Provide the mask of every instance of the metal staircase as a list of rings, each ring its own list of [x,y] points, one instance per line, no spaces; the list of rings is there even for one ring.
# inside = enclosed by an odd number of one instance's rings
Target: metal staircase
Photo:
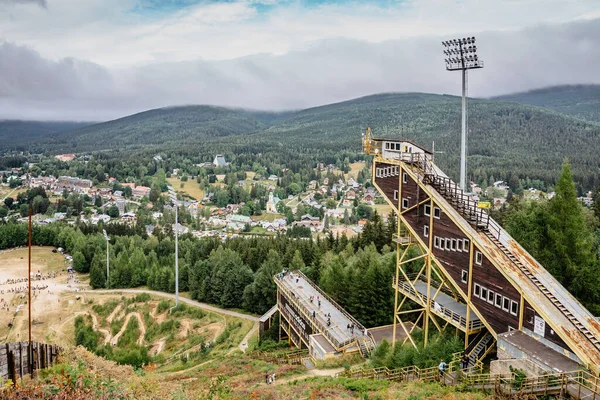
[[[485,331],[480,332],[472,342],[472,347],[471,345],[467,348],[467,352],[469,359],[469,363],[468,367],[472,367],[475,366],[476,362],[483,359],[494,345],[494,337],[489,331],[485,330]]]
[[[593,335],[572,313],[529,269],[492,234],[486,231],[485,234],[527,277],[557,308],[599,351],[600,349],[600,340]]]
[[[363,337],[365,338],[358,339],[357,342],[360,352],[364,358],[368,358],[373,349],[374,349],[375,345],[373,341],[370,337]]]
[[[490,241],[504,253],[511,262],[519,268],[525,275],[588,340],[596,349],[600,350],[600,340],[583,324],[575,316],[533,273],[530,269],[526,266],[499,240],[502,229],[484,210],[477,207],[477,203],[450,179],[437,173],[437,169],[431,162],[424,158],[418,158],[411,163],[419,169],[423,176],[423,183],[429,184],[445,199],[449,202],[456,211],[478,230],[483,232]]]

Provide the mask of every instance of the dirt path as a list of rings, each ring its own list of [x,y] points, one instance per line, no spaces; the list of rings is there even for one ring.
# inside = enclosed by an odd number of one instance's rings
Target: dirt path
[[[248,343],[250,339],[254,334],[258,332],[259,327],[258,323],[255,323],[251,329],[245,336],[237,347],[237,350],[238,349],[244,353],[245,353],[248,347]],[[228,355],[232,353],[236,350],[236,348],[233,348],[227,353]]]
[[[259,321],[259,317],[244,314],[234,311],[228,310],[179,296],[179,300],[182,302],[196,307],[214,312],[256,322]],[[127,293],[147,293],[147,294],[175,299],[175,295],[173,294],[156,291],[141,289],[120,289],[118,290],[90,290],[89,293],[108,293],[112,294]]]
[[[121,304],[119,303],[107,318],[108,325],[109,324],[110,324],[114,318],[120,310],[121,306]]]
[[[141,346],[143,343],[146,331],[145,325],[141,316],[138,312],[130,312],[125,318],[125,320],[121,329],[111,340],[111,344],[115,347],[118,342],[119,338],[121,337],[125,330],[132,316],[137,317],[139,324],[140,334],[136,343]]]
[[[160,354],[164,348],[166,341],[167,337],[162,337],[164,338],[161,338],[157,341],[153,343],[151,350],[149,352],[150,355],[153,356]]]
[[[104,345],[108,344],[111,338],[111,335],[109,331],[99,326],[98,320],[96,315],[92,313],[90,313],[92,320],[93,325],[93,329],[100,332],[105,335],[104,336]]]
[[[344,371],[344,368],[338,368],[334,369],[314,369],[309,371],[305,374],[291,377],[279,380],[277,379],[270,385],[279,385],[294,381],[304,380],[312,377],[319,376],[330,376],[332,377],[339,373]],[[266,385],[265,383],[262,384]]]

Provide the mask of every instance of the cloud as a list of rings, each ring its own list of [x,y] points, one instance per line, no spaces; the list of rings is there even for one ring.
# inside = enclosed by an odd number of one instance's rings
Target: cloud
[[[446,35],[408,38],[375,43],[364,40],[337,38],[321,40],[278,55],[260,54],[223,60],[194,59],[189,61],[161,62],[116,68],[70,58],[54,60],[43,56],[31,48],[7,42],[0,45],[0,118],[102,120],[112,119],[147,109],[181,104],[213,104],[264,109],[295,109],[330,103],[379,92],[413,91],[460,94],[460,74],[445,71],[441,43]],[[469,75],[469,95],[481,97],[496,95],[559,84],[600,83],[600,45],[597,40],[600,35],[600,19],[558,24],[545,24],[519,30],[481,32],[477,36],[479,53],[485,64],[485,69],[472,71]]]
[[[7,4],[11,5],[20,4],[32,4],[37,5],[43,8],[47,8],[47,0],[0,0],[0,4]]]

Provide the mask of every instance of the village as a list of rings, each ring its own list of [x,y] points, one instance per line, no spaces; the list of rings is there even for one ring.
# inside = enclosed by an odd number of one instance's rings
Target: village
[[[376,210],[385,222],[392,209],[370,183],[370,177],[357,173],[365,168],[365,162],[355,162],[350,173],[344,174],[333,165],[316,164],[315,169],[321,177],[298,185],[297,193],[284,196],[283,177],[289,171],[284,168],[276,174],[260,177],[250,171],[245,172],[246,179],[225,183],[225,174],[215,174],[213,183],[203,191],[193,176],[185,175],[178,167],[168,172],[168,187],[178,193],[180,218],[176,225],[174,218],[174,205],[163,192],[152,195],[152,187],[121,181],[107,175],[105,182],[94,186],[93,180],[69,176],[35,176],[22,168],[0,171],[1,184],[0,201],[10,198],[17,198],[12,208],[18,211],[18,194],[30,189],[43,188],[51,204],[75,197],[82,199],[81,211],[74,213],[72,209],[52,211],[51,206],[46,212],[33,215],[34,224],[46,224],[62,221],[72,224],[82,223],[95,225],[114,223],[132,226],[142,224],[148,236],[168,226],[181,235],[190,234],[196,237],[218,237],[222,240],[240,236],[265,236],[283,234],[307,238],[327,235],[352,237],[360,234],[367,221]],[[500,209],[514,195],[506,181],[497,181],[485,188],[471,181],[471,191],[475,199],[485,208]],[[244,201],[223,203],[216,192],[227,186],[255,194]],[[555,195],[531,187],[520,194],[526,200],[550,199]],[[228,168],[229,164],[223,155],[217,154],[212,162],[197,164],[198,168]],[[58,161],[69,162],[78,158],[74,153],[55,156]],[[26,214],[22,212],[4,216],[26,222]],[[591,205],[591,192],[578,199],[586,206]],[[156,156],[154,160],[159,163],[163,158]]]

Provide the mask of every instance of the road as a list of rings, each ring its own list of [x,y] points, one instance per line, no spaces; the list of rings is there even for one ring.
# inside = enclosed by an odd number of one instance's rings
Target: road
[[[259,317],[257,317],[229,310],[224,309],[200,302],[179,296],[179,300],[184,303],[203,309],[214,312],[255,322],[259,322]],[[152,295],[174,299],[175,299],[175,295],[173,294],[150,290],[140,289],[116,289],[112,290],[89,290],[88,293],[108,293],[112,294],[127,293],[135,293],[133,294],[146,293]]]

